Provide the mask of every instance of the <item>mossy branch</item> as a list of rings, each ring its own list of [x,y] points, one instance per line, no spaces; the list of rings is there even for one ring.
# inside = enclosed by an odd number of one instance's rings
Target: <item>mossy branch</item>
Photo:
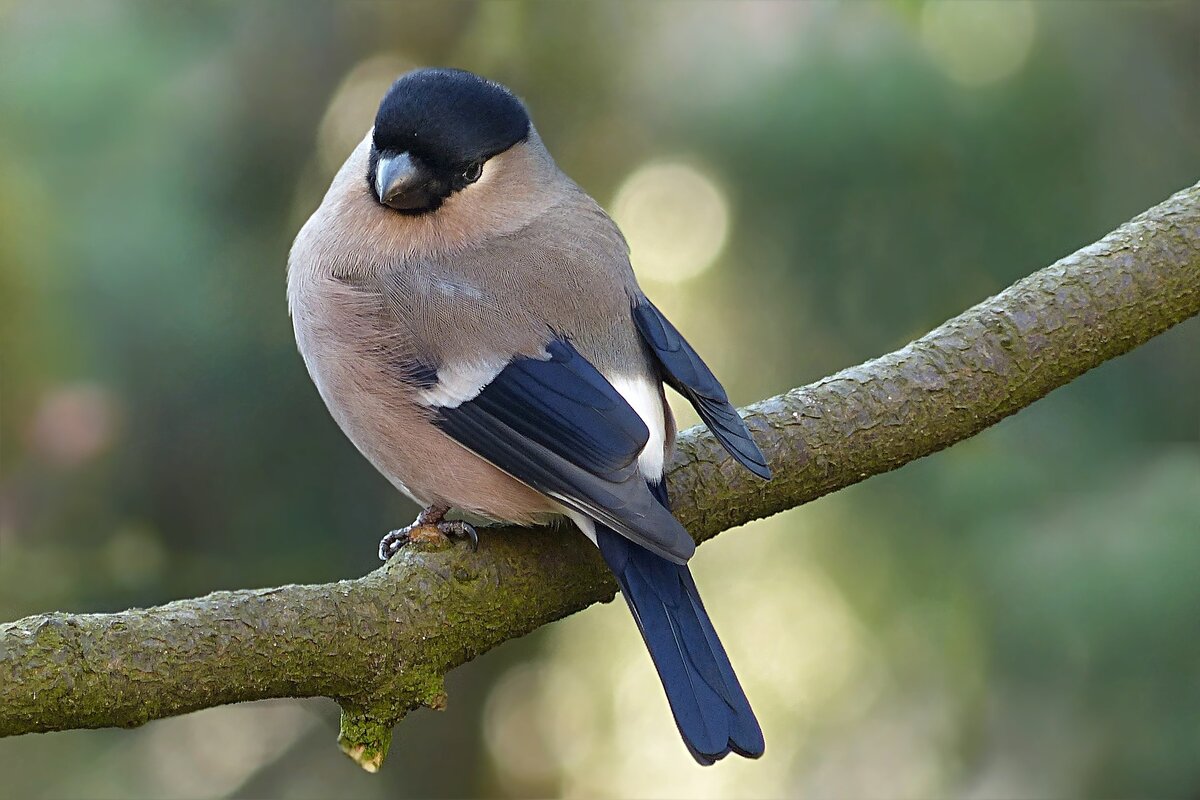
[[[407,551],[363,578],[330,584],[228,592],[108,615],[42,614],[0,626],[0,735],[110,726],[133,727],[155,719],[232,702],[280,697],[330,696],[344,709],[340,745],[366,769],[379,769],[394,726],[411,708],[444,705],[443,675],[507,640],[614,596],[615,587],[597,554],[581,537],[543,529],[487,529],[477,554],[462,547]],[[669,474],[679,517],[700,542],[736,525],[773,514],[886,471],[970,437],[1110,358],[1120,355],[1200,311],[1200,184],[1178,193],[1097,242],[1020,281],[900,350],[743,410],[776,474],[767,484],[738,468],[704,430],[684,432]]]

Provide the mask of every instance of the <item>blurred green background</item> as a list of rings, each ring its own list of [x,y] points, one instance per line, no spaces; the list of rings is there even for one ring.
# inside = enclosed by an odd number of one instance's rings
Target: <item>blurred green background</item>
[[[110,611],[231,588],[329,581],[373,570],[377,538],[415,513],[358,455],[327,416],[295,350],[283,295],[287,247],[338,165],[367,128],[383,89],[414,65],[460,65],[505,82],[523,96],[558,163],[619,218],[645,287],[707,357],[738,403],[754,401],[890,350],[1200,178],[1200,3],[556,3],[0,2],[0,621],[49,610]],[[621,603],[599,607],[509,644],[450,675],[448,711],[416,713],[400,726],[385,771],[369,777],[336,751],[336,708],[328,701],[284,701],[217,709],[128,731],[83,731],[0,740],[1,795],[18,798],[360,797],[640,797],[985,798],[1109,796],[1197,797],[1200,792],[1200,327],[1194,319],[965,444],[704,546],[693,565],[708,604],[766,730],[767,756],[701,770],[684,751],[635,628]]]

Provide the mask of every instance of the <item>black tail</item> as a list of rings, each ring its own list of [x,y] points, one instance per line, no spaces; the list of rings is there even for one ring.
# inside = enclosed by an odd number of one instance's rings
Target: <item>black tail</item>
[[[638,625],[664,687],[680,733],[695,760],[708,766],[732,751],[749,758],[759,758],[764,750],[763,734],[702,603],[688,567],[672,563],[597,523],[596,534],[600,551],[615,576]],[[663,485],[650,486],[663,505],[669,507]]]

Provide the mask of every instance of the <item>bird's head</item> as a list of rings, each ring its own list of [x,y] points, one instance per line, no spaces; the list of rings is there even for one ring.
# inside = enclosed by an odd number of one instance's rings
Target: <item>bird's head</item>
[[[531,122],[523,103],[505,87],[465,71],[439,68],[417,70],[403,75],[392,85],[380,103],[372,135],[367,181],[379,203],[406,215],[422,215],[436,210],[452,195],[469,190],[488,170],[490,160],[530,137]]]

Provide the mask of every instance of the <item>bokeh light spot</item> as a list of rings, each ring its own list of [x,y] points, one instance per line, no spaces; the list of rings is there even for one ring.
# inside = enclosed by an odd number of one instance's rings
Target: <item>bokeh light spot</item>
[[[926,50],[951,79],[966,86],[976,87],[995,83],[1012,75],[1024,64],[1030,52],[1036,27],[1035,9],[1029,0],[933,0],[924,6],[921,17],[921,37]]]
[[[712,266],[724,247],[729,232],[729,205],[725,194],[715,181],[691,165],[677,162],[658,162],[644,165],[635,170],[622,184],[613,203],[613,216],[629,242],[633,264],[639,277],[664,283],[679,283],[697,276]]]
[[[557,781],[562,773],[569,772],[595,752],[595,732],[599,725],[595,705],[597,699],[594,687],[576,673],[551,662],[536,664],[522,664],[511,669],[496,685],[489,696],[484,715],[484,737],[501,780],[512,796],[522,796]]]
[[[363,138],[371,127],[381,99],[388,88],[400,75],[414,68],[416,63],[396,53],[382,53],[361,61],[344,78],[335,93],[321,121],[318,132],[318,155],[323,172],[330,176],[338,169],[352,150]]]
[[[106,388],[92,383],[79,383],[61,386],[47,394],[38,406],[30,423],[28,434],[31,450],[50,463],[63,467],[77,467],[103,452],[110,444],[115,434],[118,412],[115,399]]]

